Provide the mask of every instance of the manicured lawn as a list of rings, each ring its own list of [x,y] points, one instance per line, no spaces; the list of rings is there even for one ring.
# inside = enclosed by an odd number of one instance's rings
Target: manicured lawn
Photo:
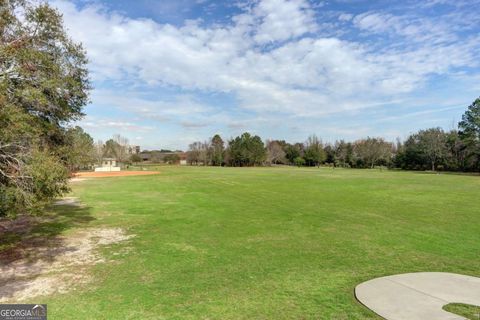
[[[94,283],[71,292],[37,299],[48,304],[50,319],[379,319],[375,315],[357,302],[353,294],[355,285],[372,278],[399,273],[421,271],[441,271],[480,276],[480,176],[363,170],[276,168],[228,168],[162,167],[160,175],[150,176],[95,179],[75,184],[73,193],[87,205],[93,218],[86,226],[120,226],[137,236],[127,244],[120,244],[103,251],[112,262],[94,266],[91,271],[95,279]],[[131,246],[128,254],[113,255],[121,246]]]

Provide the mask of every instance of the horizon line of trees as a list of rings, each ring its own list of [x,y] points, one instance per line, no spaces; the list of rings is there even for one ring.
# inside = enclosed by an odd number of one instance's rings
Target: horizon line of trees
[[[327,165],[335,167],[358,168],[373,168],[377,166],[413,170],[431,170],[466,171],[464,172],[480,171],[480,98],[477,98],[467,109],[458,125],[458,130],[445,131],[439,127],[424,129],[412,134],[403,142],[398,139],[395,143],[387,141],[380,137],[368,137],[351,142],[340,140],[333,143],[324,143],[315,135],[311,135],[305,142],[289,143],[283,140],[268,140],[264,143],[260,137],[246,132],[225,142],[218,134],[207,141],[198,141],[190,144],[187,153],[187,162],[192,165],[232,166],[236,167],[249,166],[278,165],[314,166]]]

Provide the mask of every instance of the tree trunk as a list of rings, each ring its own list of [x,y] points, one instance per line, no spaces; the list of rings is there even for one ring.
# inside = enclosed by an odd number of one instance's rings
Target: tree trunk
[[[436,162],[432,161],[432,171],[435,171],[435,163]]]

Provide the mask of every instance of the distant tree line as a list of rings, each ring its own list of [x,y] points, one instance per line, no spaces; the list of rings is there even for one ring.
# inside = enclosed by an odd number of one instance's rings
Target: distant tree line
[[[166,164],[179,164],[181,160],[181,156],[183,156],[185,152],[178,150],[160,149],[162,150],[145,150],[138,154],[132,155],[131,161],[135,163],[142,162],[147,162],[155,164],[165,163]],[[133,159],[139,160],[134,162]]]
[[[440,128],[432,128],[419,131],[410,135],[404,142],[400,141],[393,143],[378,137],[369,137],[351,142],[341,140],[334,143],[324,143],[315,135],[311,135],[305,142],[289,143],[283,140],[268,140],[264,143],[259,136],[245,133],[226,142],[218,135],[207,141],[200,141],[190,144],[187,154],[187,162],[192,165],[235,166],[289,165],[302,166],[315,166],[326,165],[334,167],[359,168],[373,168],[377,166],[414,170],[480,171],[480,97],[470,105],[458,125],[458,130],[445,131]]]

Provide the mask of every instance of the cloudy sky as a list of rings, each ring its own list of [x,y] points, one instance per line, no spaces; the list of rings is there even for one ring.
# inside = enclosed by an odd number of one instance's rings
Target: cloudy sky
[[[242,0],[238,1],[198,0],[50,0],[64,15],[65,23],[74,39],[83,43],[88,53],[93,84],[92,102],[86,109],[87,116],[80,124],[96,139],[106,139],[118,132],[144,148],[186,148],[191,141],[205,139],[219,133],[226,138],[248,131],[269,138],[303,141],[313,132],[327,141],[359,138],[363,136],[383,136],[389,139],[403,138],[417,129],[436,126],[451,129],[471,102],[480,94],[480,0],[419,0],[407,1],[341,0]]]

